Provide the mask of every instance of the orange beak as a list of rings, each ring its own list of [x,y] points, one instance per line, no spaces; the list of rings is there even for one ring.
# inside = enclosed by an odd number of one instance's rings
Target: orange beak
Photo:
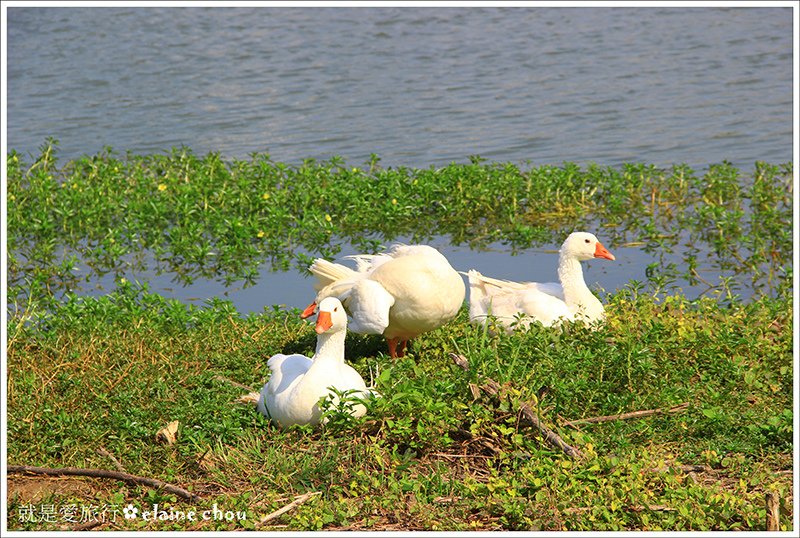
[[[616,257],[612,254],[598,241],[596,245],[596,248],[594,256],[596,258],[602,258],[614,261]]]
[[[320,311],[318,315],[315,330],[317,334],[321,334],[325,332],[331,328],[333,324],[331,317],[331,313],[327,311]]]
[[[313,302],[308,306],[307,306],[303,312],[301,314],[301,319],[305,319],[313,315],[315,311],[317,306],[315,302]]]

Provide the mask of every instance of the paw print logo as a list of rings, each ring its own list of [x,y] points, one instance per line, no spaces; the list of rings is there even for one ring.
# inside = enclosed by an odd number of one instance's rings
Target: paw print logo
[[[123,509],[124,517],[127,519],[134,519],[136,518],[139,511],[136,507],[131,504],[129,504],[124,508]]]

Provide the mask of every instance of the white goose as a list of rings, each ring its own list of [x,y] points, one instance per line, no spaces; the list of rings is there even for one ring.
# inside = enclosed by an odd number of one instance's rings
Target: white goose
[[[426,245],[395,245],[389,252],[377,255],[363,255],[351,256],[357,262],[357,270],[317,258],[308,269],[318,278],[314,288],[318,292],[315,301],[303,311],[302,318],[313,314],[317,305],[327,297],[339,297],[352,318],[349,330],[362,334],[383,334],[387,340],[391,358],[402,357],[408,341],[422,333],[436,329],[453,319],[464,302],[465,286],[462,278],[452,267],[444,256],[435,249]]]
[[[320,399],[329,394],[333,396],[334,404],[338,403],[338,397],[330,390],[330,386],[341,392],[355,389],[354,397],[366,397],[371,393],[359,373],[344,362],[344,350],[347,322],[347,317],[343,307],[338,299],[331,297],[321,302],[315,329],[318,335],[315,354],[311,358],[298,354],[287,355],[277,354],[271,357],[267,364],[271,372],[270,380],[261,390],[256,409],[284,428],[297,424],[319,424],[322,411],[319,404]],[[357,418],[367,412],[363,405],[357,404],[351,407],[351,414]]]
[[[486,277],[473,269],[467,273],[470,285],[469,317],[471,322],[485,324],[488,317],[493,317],[509,332],[513,331],[512,324],[519,319],[522,326],[527,326],[532,321],[539,321],[545,326],[551,326],[563,320],[573,320],[580,319],[587,323],[593,323],[605,318],[603,305],[592,293],[585,283],[580,262],[595,258],[616,259],[593,234],[585,232],[574,232],[567,237],[559,252],[558,274],[560,283],[520,283]]]

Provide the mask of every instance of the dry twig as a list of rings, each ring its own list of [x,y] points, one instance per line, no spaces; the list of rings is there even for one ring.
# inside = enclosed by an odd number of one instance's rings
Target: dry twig
[[[97,449],[97,453],[109,459],[120,472],[127,472],[123,465],[120,463],[114,455],[101,446]]]
[[[688,401],[669,408],[662,408],[636,411],[615,415],[599,416],[565,422],[564,426],[573,426],[580,424],[598,423],[619,420],[636,419],[650,416],[658,414],[670,414],[680,412],[686,410],[689,405]]]
[[[263,517],[255,527],[259,528],[265,525],[270,521],[278,517],[304,503],[313,497],[321,494],[320,490],[314,492],[310,492],[299,496],[290,503],[275,511]]]
[[[548,444],[559,449],[567,455],[573,458],[579,458],[583,457],[583,453],[578,449],[569,445],[557,434],[545,426],[539,419],[533,408],[529,403],[524,402],[519,405],[519,412],[524,416],[526,420],[538,430]],[[485,378],[484,383],[478,388],[490,396],[498,397],[502,389],[501,385],[491,378]],[[456,365],[463,368],[466,363],[466,369],[469,369],[468,360],[457,354],[451,352],[450,357]],[[478,393],[477,387],[470,383],[470,390],[474,399],[477,399]]]
[[[568,444],[557,434],[542,424],[538,417],[529,404],[523,402],[519,408],[524,417],[535,427],[536,427],[548,443],[552,446],[561,450],[567,455],[573,458],[579,458],[583,457],[583,453],[578,449]]]
[[[560,450],[570,457],[575,458],[579,458],[583,457],[583,453],[578,449],[569,445],[557,434],[542,423],[529,403],[524,402],[519,405],[519,411],[529,423],[535,427],[540,433],[548,444]],[[494,380],[487,378],[484,384],[479,388],[491,396],[497,396],[500,391],[500,385]]]
[[[62,476],[66,475],[75,476],[84,476],[98,478],[106,478],[120,480],[129,483],[148,486],[162,489],[167,492],[175,494],[190,501],[197,502],[201,500],[200,497],[184,489],[174,485],[166,483],[157,479],[132,475],[128,473],[101,469],[94,469],[67,467],[59,468],[50,468],[20,465],[8,465],[7,470],[7,474],[22,474],[27,473],[54,476]]]

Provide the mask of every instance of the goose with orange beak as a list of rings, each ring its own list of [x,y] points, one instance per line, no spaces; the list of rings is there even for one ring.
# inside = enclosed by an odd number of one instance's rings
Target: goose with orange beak
[[[474,270],[467,272],[470,286],[469,313],[471,322],[485,325],[489,319],[493,319],[510,333],[517,326],[525,327],[535,320],[546,326],[551,326],[565,321],[581,320],[588,324],[594,324],[605,320],[604,306],[589,289],[584,280],[581,261],[599,258],[615,261],[615,256],[609,252],[593,234],[585,232],[574,232],[567,237],[559,252],[558,275],[560,283],[520,283],[487,277]]]
[[[361,334],[381,334],[386,338],[391,358],[403,357],[408,341],[423,333],[437,329],[454,318],[463,304],[466,290],[462,277],[452,267],[444,256],[434,248],[427,245],[396,245],[384,254],[350,256],[356,260],[357,270],[319,258],[308,268],[317,280],[315,284],[316,298],[301,315],[305,318],[314,314],[319,303],[327,297],[338,297],[351,316],[350,331]]]
[[[271,372],[269,380],[260,393],[257,410],[284,428],[294,425],[316,425],[321,421],[323,410],[320,406],[320,399],[330,395],[335,406],[339,400],[333,389],[341,393],[346,392],[357,398],[365,398],[373,394],[357,371],[345,363],[345,344],[347,317],[343,306],[338,299],[331,297],[320,302],[315,328],[317,335],[316,351],[312,357],[296,354],[288,355],[276,354],[266,362]],[[350,414],[356,417],[362,416],[367,410],[361,403],[348,403]]]

